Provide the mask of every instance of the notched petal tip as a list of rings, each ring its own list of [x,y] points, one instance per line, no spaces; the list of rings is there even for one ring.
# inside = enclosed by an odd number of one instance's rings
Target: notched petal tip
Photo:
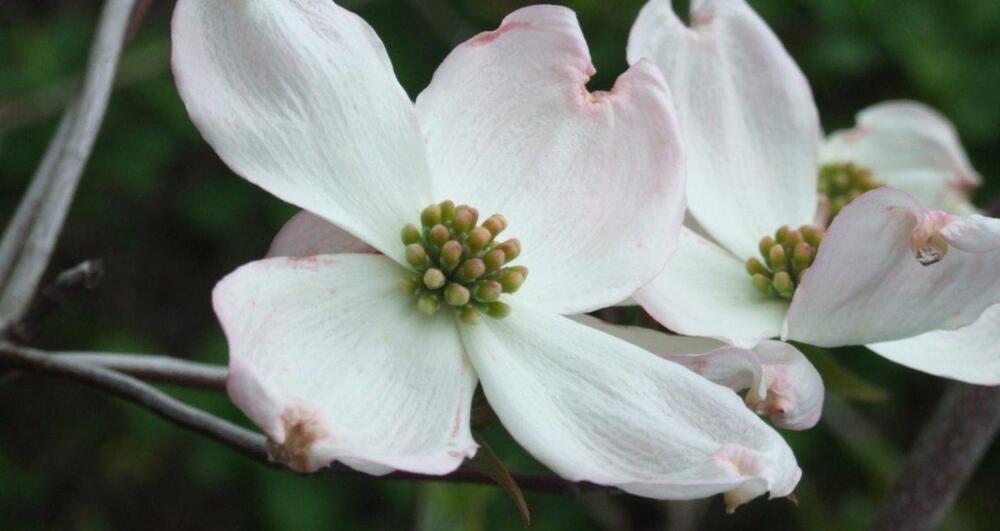
[[[298,473],[313,473],[329,465],[328,461],[316,459],[313,449],[320,441],[328,440],[333,437],[328,430],[324,427],[321,416],[316,410],[305,404],[296,404],[285,409],[280,418],[283,429],[282,437],[275,439],[269,438],[267,445],[269,459],[274,462],[282,463]]]
[[[730,444],[724,446],[712,456],[713,460],[728,474],[734,477],[743,477],[748,478],[736,487],[724,493],[723,496],[727,513],[733,513],[736,508],[765,493],[769,490],[768,481],[764,479],[770,467],[768,463],[756,452],[740,445]]]

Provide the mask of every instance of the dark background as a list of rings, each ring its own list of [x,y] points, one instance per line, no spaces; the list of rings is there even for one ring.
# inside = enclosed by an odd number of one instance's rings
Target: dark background
[[[125,54],[106,120],[53,260],[51,275],[86,258],[102,258],[108,273],[98,290],[75,299],[46,322],[33,344],[45,348],[166,353],[224,364],[226,345],[209,306],[212,285],[234,267],[263,255],[273,234],[295,210],[230,173],[192,127],[175,90],[168,65],[170,1],[155,1],[147,20]],[[311,478],[270,470],[133,407],[74,384],[31,376],[0,385],[0,529],[520,529],[519,516],[502,491],[494,488],[353,479]],[[975,198],[982,207],[999,192],[1000,153],[1000,1],[889,0],[758,0],[751,3],[779,35],[810,79],[827,130],[851,126],[855,111],[889,98],[912,98],[931,104],[954,120],[974,163],[988,182]],[[829,408],[819,426],[805,433],[786,433],[806,474],[797,493],[801,505],[758,499],[727,517],[718,498],[699,504],[672,505],[625,496],[566,498],[528,493],[536,529],[684,528],[679,521],[704,509],[703,529],[784,529],[839,530],[864,528],[945,382],[905,369],[859,348],[836,351],[837,360],[890,394],[889,400],[873,403],[845,399],[841,389],[829,389]],[[92,1],[0,0],[0,224],[10,219],[85,63],[100,3]],[[415,97],[454,43],[476,32],[495,28],[506,13],[528,2],[473,0],[356,0],[344,3],[370,22],[385,42],[403,86]],[[624,69],[626,35],[642,1],[565,1],[578,12],[598,71],[590,88],[608,88]],[[991,529],[999,515],[996,492],[1000,461],[995,445],[946,521],[947,530]],[[167,387],[175,396],[227,418],[246,422],[222,395]],[[538,466],[497,426],[487,435],[511,469],[532,470]]]

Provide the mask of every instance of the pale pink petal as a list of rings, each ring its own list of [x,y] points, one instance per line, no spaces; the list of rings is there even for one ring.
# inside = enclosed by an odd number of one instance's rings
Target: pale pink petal
[[[963,216],[949,216],[949,220],[940,230],[941,236],[952,246],[958,249],[974,253],[984,253],[1000,249],[1000,219],[991,218],[974,214]],[[997,264],[997,274],[1000,278],[1000,264]]]
[[[659,322],[672,331],[685,335],[715,337],[746,347],[752,347],[761,340],[779,335],[788,305],[785,301],[764,296],[755,289],[741,259],[685,228],[682,232],[678,249],[662,273],[634,295],[634,299]]]
[[[684,210],[684,186],[681,144],[668,90],[660,74],[649,63],[636,65],[620,77],[612,91],[589,93],[585,85],[594,71],[585,42],[572,11],[557,6],[535,6],[513,12],[494,32],[480,34],[457,48],[438,69],[430,86],[417,98],[417,109],[427,142],[437,196],[471,204],[485,216],[499,211],[510,221],[506,233],[523,241],[523,253],[517,262],[529,268],[530,276],[517,296],[561,313],[578,313],[606,307],[625,299],[660,271],[673,251]]]
[[[972,323],[987,307],[1000,302],[1000,284],[997,280],[1000,251],[968,252],[954,246],[936,263],[924,266],[915,258],[914,237],[935,243],[935,234],[917,231],[928,225],[927,220],[941,219],[942,213],[925,210],[917,200],[905,192],[886,187],[866,193],[847,206],[832,222],[814,263],[798,287],[789,312],[784,337],[821,346],[858,345],[906,338],[934,330],[954,329]]]
[[[767,340],[762,342],[753,349],[753,353],[762,365],[768,393],[764,399],[751,405],[760,414],[768,415],[776,426],[787,429],[804,430],[815,426],[821,416],[824,399],[825,389],[821,376],[816,369],[798,349],[788,343]]]
[[[954,330],[929,332],[910,338],[889,342],[869,344],[870,349],[891,360],[911,368],[935,375],[980,385],[1000,385],[1000,304],[988,308],[973,324]]]
[[[698,222],[718,242],[743,260],[756,255],[757,241],[784,225],[796,226],[813,222],[816,205],[816,183],[819,124],[817,111],[808,83],[795,63],[763,20],[742,0],[696,0],[691,2],[692,28],[687,28],[674,12],[670,0],[650,0],[641,11],[630,33],[627,56],[631,64],[648,57],[661,69],[674,94],[687,151],[689,209]]]
[[[914,101],[888,101],[869,107],[858,114],[855,128],[836,132],[828,137],[821,150],[822,162],[853,162],[872,171],[876,180],[911,193],[927,206],[951,212],[966,213],[972,208],[968,201],[969,192],[981,184],[982,178],[971,165],[953,125],[943,116],[932,108]]]
[[[385,473],[394,469],[431,474],[449,473],[476,450],[469,427],[471,401],[477,379],[463,352],[453,318],[443,314],[428,319],[415,311],[412,300],[399,293],[396,282],[405,271],[385,256],[352,254],[268,259],[245,265],[222,280],[213,291],[213,303],[229,342],[231,375],[227,385],[231,399],[271,438],[274,456],[300,472],[311,472],[337,461],[367,473]]]
[[[240,0],[221,1],[178,0],[172,26],[172,62],[178,90],[196,127],[234,172],[285,200],[317,214],[401,261],[403,250],[398,234],[404,223],[417,221],[421,209],[433,200],[425,153],[412,103],[396,79],[382,43],[364,20],[326,0],[290,0],[275,2]]]
[[[794,456],[782,437],[751,412],[734,392],[626,342],[576,322],[515,301],[509,318],[459,328],[488,400],[511,435],[536,458],[566,479],[615,486],[629,493],[661,499],[692,499],[725,492],[729,503],[737,504],[770,491],[772,496],[787,496],[801,477]]]
[[[290,219],[275,236],[267,253],[267,257],[283,256],[296,257],[302,257],[325,254],[343,254],[362,253],[367,254],[378,253],[376,249],[322,218],[308,211],[301,211]]]

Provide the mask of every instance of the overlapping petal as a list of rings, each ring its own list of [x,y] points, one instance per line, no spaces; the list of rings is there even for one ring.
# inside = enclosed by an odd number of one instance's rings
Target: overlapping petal
[[[284,200],[316,213],[399,260],[403,257],[397,234],[404,223],[415,221],[421,209],[433,200],[424,149],[412,103],[398,83],[381,42],[369,26],[358,17],[327,0],[289,0],[280,2],[179,0],[173,17],[173,67],[179,92],[194,123],[216,152],[235,172]]]
[[[813,222],[816,205],[816,178],[819,131],[818,114],[807,81],[774,34],[743,0],[693,0],[691,12],[692,28],[686,27],[673,11],[670,0],[651,0],[641,11],[629,38],[628,57],[631,64],[648,57],[655,62],[666,78],[674,94],[683,134],[687,143],[688,193],[689,209],[702,227],[720,244],[743,259],[756,255],[756,241],[783,225],[797,226]]]
[[[232,399],[275,442],[275,456],[299,471],[311,472],[337,461],[368,473],[384,473],[394,469],[433,474],[447,473],[476,452],[469,425],[470,402],[478,380],[464,353],[453,319],[442,314],[430,319],[414,312],[411,299],[401,296],[395,283],[404,270],[381,255],[324,255],[304,258],[273,258],[247,264],[222,280],[213,293],[214,305],[229,342],[231,373],[227,388]]]
[[[509,221],[508,234],[523,241],[523,253],[518,261],[530,269],[530,277],[516,297],[562,313],[579,313],[611,305],[625,299],[662,269],[674,248],[684,209],[684,182],[680,140],[667,86],[652,64],[639,63],[622,75],[609,93],[587,91],[585,84],[595,70],[573,12],[553,5],[521,9],[506,17],[498,30],[478,35],[453,51],[437,71],[430,86],[417,99],[417,109],[425,136],[437,195],[473,205],[485,215],[500,211]]]
[[[786,301],[764,296],[754,288],[742,260],[685,227],[681,233],[678,249],[665,270],[650,283],[635,294],[634,299],[659,322],[674,332],[689,335],[722,338],[740,346],[753,347],[762,339],[779,336],[788,306]]]
[[[292,257],[303,257],[326,254],[378,253],[376,249],[322,218],[308,211],[301,211],[288,220],[274,238],[267,253],[267,257],[283,256]]]
[[[788,315],[785,337],[821,346],[834,346],[883,342],[915,336],[931,331],[959,328],[975,321],[986,308],[1000,302],[1000,283],[997,278],[1000,250],[984,252],[967,252],[953,245],[940,262],[923,267],[914,257],[911,241],[914,231],[926,221],[942,214],[925,210],[910,194],[891,188],[881,188],[863,195],[847,206],[833,221],[814,262],[798,287]]]
[[[827,139],[821,149],[822,162],[853,162],[872,171],[876,180],[904,190],[914,195],[926,206],[951,212],[968,213],[975,210],[968,201],[968,192],[981,184],[982,178],[971,165],[953,125],[937,111],[917,102],[909,101],[888,101],[869,107],[858,114],[855,128],[833,133]]]
[[[974,323],[958,329],[928,332],[911,338],[867,345],[875,352],[895,362],[927,373],[975,384],[990,385],[1000,385],[1000,303],[987,309]]]
[[[801,476],[793,455],[784,440],[750,411],[733,391],[719,386],[674,363],[667,362],[628,343],[571,320],[516,302],[509,318],[459,330],[493,409],[516,440],[542,462],[567,479],[617,486],[630,493],[665,499],[690,499],[725,492],[730,505],[736,505],[770,490],[772,496],[788,496]]]

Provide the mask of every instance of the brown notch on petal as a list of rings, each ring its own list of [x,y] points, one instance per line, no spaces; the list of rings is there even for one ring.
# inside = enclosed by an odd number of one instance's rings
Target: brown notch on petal
[[[313,473],[319,468],[312,463],[309,457],[310,450],[316,442],[329,438],[329,434],[323,426],[318,413],[310,407],[301,404],[287,408],[282,414],[281,419],[285,433],[284,441],[279,443],[270,439],[266,442],[270,461],[281,463],[300,473]]]

